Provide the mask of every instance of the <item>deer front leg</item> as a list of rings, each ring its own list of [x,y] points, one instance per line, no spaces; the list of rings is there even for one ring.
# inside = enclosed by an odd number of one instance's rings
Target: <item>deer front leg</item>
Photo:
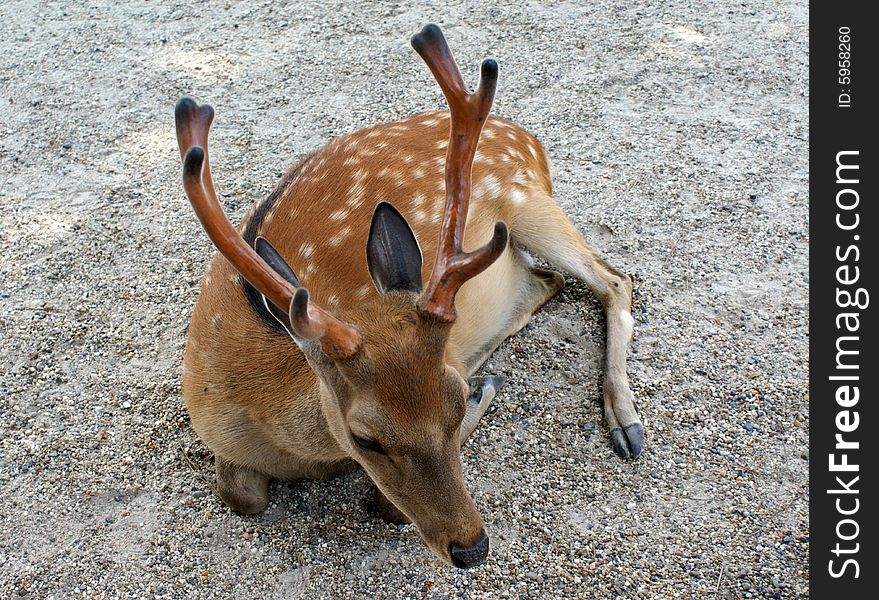
[[[506,380],[503,376],[471,377],[469,381],[472,391],[467,401],[466,412],[460,428],[460,441],[461,445],[472,434],[481,418],[487,410],[491,402],[496,396],[498,391]]]
[[[215,461],[218,493],[225,504],[235,511],[244,514],[253,514],[262,511],[268,503],[268,495],[269,477],[252,469],[232,464],[217,457]]]

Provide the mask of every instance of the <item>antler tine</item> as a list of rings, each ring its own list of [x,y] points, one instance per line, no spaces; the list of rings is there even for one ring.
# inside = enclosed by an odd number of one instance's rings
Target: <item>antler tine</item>
[[[184,97],[175,106],[175,116],[178,144],[183,160],[183,179],[184,187],[191,204],[203,227],[216,247],[230,262],[239,273],[277,307],[290,313],[295,333],[304,339],[320,339],[324,351],[334,358],[347,358],[359,351],[361,338],[358,332],[339,321],[319,307],[308,302],[308,295],[304,288],[297,288],[275,272],[243,239],[231,224],[219,204],[211,178],[207,150],[208,132],[215,113],[209,105],[198,105],[192,98]]]
[[[210,175],[207,146],[208,134],[214,113],[209,105],[199,105],[190,98],[182,98],[174,108],[178,142],[184,165],[184,188],[196,214],[213,243],[245,278],[278,307],[287,311],[296,289],[273,271],[241,237],[228,220],[219,204]]]
[[[496,223],[492,239],[480,249],[470,252],[463,252],[463,238],[470,196],[473,161],[482,128],[490,110],[497,84],[498,68],[495,60],[487,59],[482,64],[480,80],[476,93],[469,93],[439,26],[429,24],[411,38],[411,44],[427,64],[447,99],[451,114],[450,137],[447,151],[445,177],[446,197],[443,221],[435,264],[427,287],[418,304],[420,310],[443,322],[453,322],[456,317],[454,302],[456,293],[463,283],[482,272],[500,256],[508,242],[508,230],[503,222]]]
[[[362,339],[359,333],[309,301],[308,291],[301,284],[291,268],[273,246],[264,237],[256,237],[253,248],[269,267],[293,285],[296,291],[289,305],[288,319],[292,330],[299,337],[310,340],[320,339],[325,353],[334,358],[348,358],[356,354],[361,345]]]

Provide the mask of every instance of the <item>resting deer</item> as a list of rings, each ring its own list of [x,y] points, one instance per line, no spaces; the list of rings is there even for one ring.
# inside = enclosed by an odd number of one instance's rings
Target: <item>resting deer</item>
[[[451,110],[427,113],[351,133],[310,154],[285,174],[271,195],[256,207],[236,231],[217,202],[208,160],[207,137],[214,110],[184,97],[176,106],[177,135],[184,166],[184,187],[199,219],[218,250],[206,272],[193,313],[184,360],[183,392],[194,429],[215,455],[218,493],[226,504],[240,513],[255,513],[266,507],[269,479],[324,478],[360,464],[376,486],[376,504],[387,519],[414,522],[427,546],[442,559],[464,569],[483,562],[490,547],[482,519],[464,483],[459,450],[498,391],[499,377],[468,380],[502,341],[524,327],[533,313],[564,286],[561,274],[535,267],[532,254],[582,279],[602,302],[607,314],[607,362],[603,401],[614,447],[621,457],[638,457],[645,438],[626,376],[626,352],[632,332],[631,279],[599,258],[552,199],[548,160],[538,140],[507,120],[488,116],[497,83],[497,63],[484,60],[478,90],[470,94],[438,26],[428,25],[411,40],[438,82]],[[434,264],[425,284],[422,260]]]

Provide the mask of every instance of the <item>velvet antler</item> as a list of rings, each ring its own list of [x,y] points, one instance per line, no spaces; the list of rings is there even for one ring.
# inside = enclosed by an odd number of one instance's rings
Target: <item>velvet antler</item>
[[[449,105],[451,115],[450,136],[446,157],[445,178],[446,197],[443,220],[435,263],[428,285],[418,304],[420,312],[443,322],[453,322],[456,317],[454,303],[457,292],[463,283],[481,273],[499,257],[508,243],[508,230],[503,222],[496,222],[492,239],[483,247],[471,252],[463,252],[463,239],[471,188],[472,165],[481,131],[491,107],[497,82],[498,68],[495,60],[487,59],[482,64],[480,82],[475,93],[470,93],[439,27],[430,23],[411,38],[411,44],[427,64],[440,86]]]
[[[178,144],[184,165],[183,174],[184,188],[198,218],[213,243],[243,277],[277,307],[289,315],[290,321],[296,335],[304,339],[319,339],[325,353],[332,358],[347,358],[356,354],[361,345],[361,337],[359,333],[309,301],[307,290],[294,285],[279,274],[247,244],[227,219],[218,201],[211,177],[208,156],[208,133],[215,112],[209,105],[198,105],[192,98],[184,97],[175,106],[175,116]]]

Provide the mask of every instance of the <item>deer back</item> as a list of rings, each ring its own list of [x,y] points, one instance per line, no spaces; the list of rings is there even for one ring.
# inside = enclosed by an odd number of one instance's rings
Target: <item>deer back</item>
[[[391,202],[406,219],[414,232],[423,253],[425,283],[435,260],[445,198],[444,168],[449,132],[449,115],[446,110],[420,114],[397,122],[371,127],[334,140],[322,149],[307,156],[283,178],[278,189],[247,217],[243,236],[250,244],[258,236],[268,238],[289,263],[317,303],[334,309],[355,307],[377,293],[367,268],[366,244],[373,212],[380,202]],[[485,244],[492,236],[495,221],[513,222],[517,211],[524,210],[535,188],[551,192],[547,158],[540,144],[519,126],[498,117],[488,118],[473,165],[473,186],[463,245],[468,252]]]

